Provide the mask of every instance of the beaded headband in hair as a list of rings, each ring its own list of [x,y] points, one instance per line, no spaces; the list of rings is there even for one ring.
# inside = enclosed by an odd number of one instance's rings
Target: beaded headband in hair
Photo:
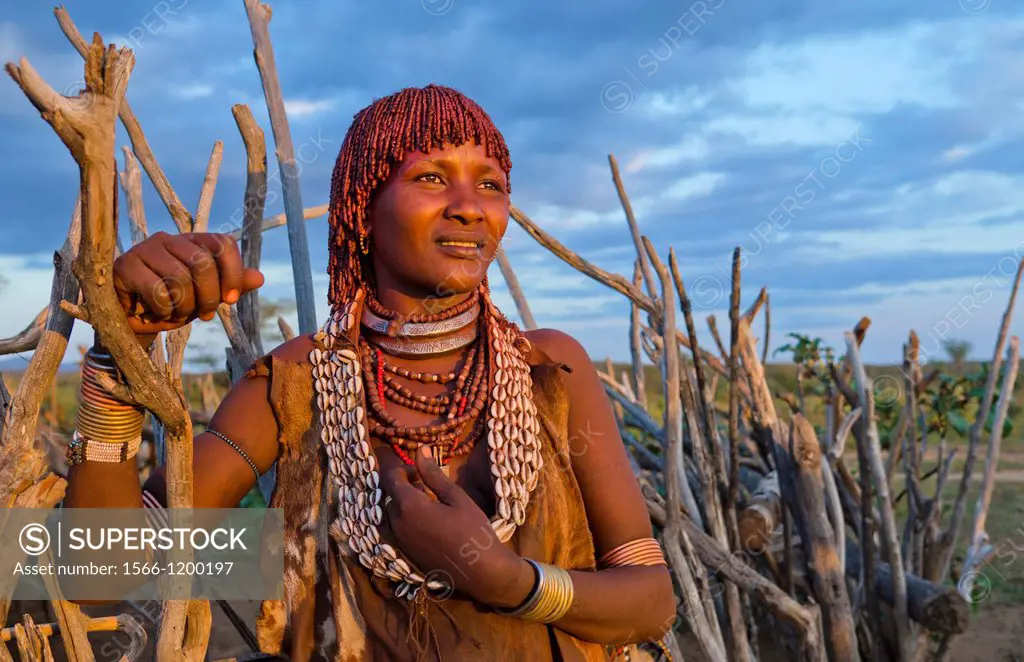
[[[509,152],[503,137],[484,110],[472,100],[454,89],[431,84],[423,88],[408,88],[377,100],[356,114],[343,142],[333,171],[329,210],[329,301],[333,307],[348,300],[368,281],[370,263],[365,249],[367,216],[372,198],[379,186],[387,180],[393,167],[402,161],[410,151],[427,152],[447,144],[458,145],[473,141],[485,149],[488,156],[498,160],[508,178],[511,167]]]

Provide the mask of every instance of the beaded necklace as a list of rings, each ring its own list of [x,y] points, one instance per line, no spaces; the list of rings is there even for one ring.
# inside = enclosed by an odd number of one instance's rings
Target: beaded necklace
[[[372,348],[365,338],[360,338],[360,351],[370,407],[368,413],[370,432],[390,445],[407,465],[415,464],[410,454],[422,446],[428,446],[434,458],[447,474],[447,466],[451,458],[463,455],[471,451],[484,429],[481,413],[487,401],[489,376],[486,345],[482,342],[471,348],[458,374],[418,373],[388,365],[380,347]],[[394,404],[437,415],[442,418],[441,422],[424,426],[402,426],[386,407],[388,401]],[[426,396],[414,394],[387,373],[406,375],[423,383],[453,383],[454,391],[436,396]],[[486,315],[476,320],[480,337],[486,338]]]
[[[387,363],[366,364],[366,353],[342,339],[352,332],[367,293],[360,289],[351,302],[336,307],[315,338],[316,345],[310,354],[321,426],[321,438],[327,452],[330,476],[338,491],[338,517],[330,527],[330,535],[359,559],[360,564],[378,576],[392,581],[396,596],[413,600],[424,587],[431,593],[446,594],[453,589],[445,580],[429,578],[414,568],[401,552],[381,539],[379,528],[384,517],[378,463],[370,445],[368,424],[374,426],[364,407],[364,397],[372,404],[380,382],[387,390]],[[459,427],[451,422],[461,420],[463,426],[472,425],[470,435],[486,436],[491,473],[496,497],[496,512],[490,522],[500,542],[507,542],[524,519],[529,497],[538,482],[541,468],[540,427],[532,397],[532,382],[528,363],[529,343],[515,327],[507,323],[490,298],[485,286],[479,289],[481,335],[472,358],[466,360],[479,368],[479,382],[469,400],[471,371],[461,382],[463,396],[446,401],[447,420],[440,424],[407,430],[384,437],[411,443],[429,443]],[[376,315],[383,318],[388,312],[368,304]],[[444,378],[458,383],[461,374]],[[453,435],[449,450],[457,451]]]

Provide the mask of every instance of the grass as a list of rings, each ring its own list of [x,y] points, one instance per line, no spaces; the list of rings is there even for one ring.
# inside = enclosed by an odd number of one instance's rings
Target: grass
[[[976,581],[976,594],[979,604],[984,602],[988,606],[1004,604],[1024,604],[1024,483],[997,482],[995,488],[985,528],[995,551],[987,563],[980,568],[981,577]],[[976,482],[968,490],[967,504],[961,538],[955,551],[954,570],[961,568],[965,558],[979,487]],[[943,523],[947,522],[955,499],[959,481],[955,480],[945,489],[943,495]],[[896,513],[901,528],[906,516],[906,498],[899,503]],[[926,495],[934,494],[934,479],[930,479],[922,484]],[[894,480],[895,492],[901,491],[904,482],[901,476]]]

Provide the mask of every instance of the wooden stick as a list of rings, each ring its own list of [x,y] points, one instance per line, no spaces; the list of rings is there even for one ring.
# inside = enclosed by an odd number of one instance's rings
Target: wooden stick
[[[264,218],[261,223],[260,228],[261,233],[287,224],[287,216],[283,213],[270,217]],[[329,209],[329,205],[325,204],[319,206],[307,208],[303,210],[303,220],[312,220],[327,215]],[[241,240],[244,228],[230,232],[230,236],[237,241]]]
[[[128,324],[110,278],[116,237],[116,164],[114,156],[115,123],[134,62],[130,49],[105,48],[96,34],[87,54],[85,70],[86,90],[76,98],[68,99],[58,94],[35,72],[23,57],[20,66],[7,65],[7,71],[67,146],[81,169],[82,229],[81,249],[73,267],[84,296],[84,306],[92,320],[100,344],[109,351],[126,378],[132,397],[159,418],[167,433],[169,451],[168,470],[168,502],[171,509],[189,508],[192,501],[192,431],[180,386],[156,373]],[[185,616],[185,601],[170,601],[162,625],[158,654],[161,659],[179,659]]]
[[[937,452],[937,462],[938,476],[932,498],[927,501],[925,512],[925,545],[924,562],[922,568],[922,576],[931,581],[943,581],[930,578],[937,576],[939,570],[938,565],[941,560],[938,550],[942,543],[942,534],[940,527],[942,512],[943,495],[957,450],[956,447],[946,454],[946,439],[944,435],[940,440]]]
[[[908,513],[904,530],[904,545],[902,553],[905,560],[905,569],[908,574],[920,574],[923,563],[923,540],[919,523],[922,517],[923,499],[920,481],[921,450],[918,441],[918,402],[915,382],[919,372],[919,344],[916,334],[911,332],[908,341],[904,347],[904,371],[911,376],[905,379],[905,401],[903,409],[907,421],[906,436],[900,433],[890,442],[894,449],[902,440],[905,445],[904,468],[906,487],[911,497],[908,501]],[[927,436],[925,432],[921,443],[926,443]]]
[[[36,446],[35,440],[41,404],[56,376],[67,347],[75,320],[60,308],[61,301],[77,301],[79,297],[79,285],[72,267],[79,251],[81,239],[81,200],[75,207],[67,236],[59,252],[54,255],[54,274],[51,285],[50,302],[45,314],[46,322],[35,352],[22,376],[15,393],[4,412],[3,442],[0,446],[0,505],[8,506],[23,491],[35,485],[47,475],[48,461],[45,452]],[[52,503],[25,506],[30,507],[52,507]],[[18,559],[10,562],[10,570],[17,563]],[[6,610],[1,610],[0,617],[6,616]]]
[[[48,312],[48,308],[43,308],[36,316],[25,329],[15,336],[4,339],[0,339],[0,355],[5,355],[30,351],[36,349],[41,338],[42,338]]]
[[[706,321],[714,342],[721,355],[725,361],[728,361],[729,353],[726,349],[717,326],[717,320],[713,314],[708,316]]]
[[[990,436],[981,488],[976,504],[973,528],[969,547],[960,580],[961,591],[969,596],[973,587],[974,570],[992,551],[988,543],[989,537],[985,529],[989,509],[995,484],[995,475],[998,462],[1004,425],[1016,382],[1020,357],[1019,338],[1015,336],[1010,339],[1005,372],[996,405],[996,411]]]
[[[257,359],[259,355],[251,340],[243,330],[235,307],[222,302],[218,307],[217,312],[229,341],[230,345],[227,349],[229,380],[233,385],[238,382]]]
[[[861,465],[861,472],[871,476],[877,494],[881,512],[882,536],[883,549],[892,571],[894,599],[894,614],[900,654],[898,659],[910,662],[913,656],[913,645],[907,611],[906,585],[894,513],[880,448],[876,423],[874,419],[874,403],[872,383],[868,378],[861,359],[855,333],[846,331],[847,357],[858,386],[861,402],[865,408],[864,420],[866,427],[863,448],[867,463]],[[866,512],[870,517],[870,509]],[[862,537],[862,545],[866,542]]]
[[[646,393],[646,383],[642,350],[640,308],[636,303],[630,301],[630,343],[631,365],[631,377],[634,391],[637,401],[645,409],[648,405]],[[638,288],[641,280],[641,267],[638,259],[634,264],[633,285]]]
[[[23,623],[18,623],[14,626],[15,638],[21,662],[42,662],[41,657],[41,651],[34,645],[35,640],[29,638],[28,632],[34,632],[34,628],[31,617],[26,614],[23,619]]]
[[[762,354],[761,358],[762,364],[767,363],[768,354],[769,350],[771,322],[770,305],[769,297],[766,290],[761,290],[764,294],[765,317],[764,318],[764,335],[765,333],[764,342],[762,348]]]
[[[970,623],[970,606],[961,596],[956,588],[931,582],[913,574],[906,574],[909,617],[932,632],[957,634],[966,631]],[[885,605],[893,606],[895,599],[890,565],[876,558],[877,575],[872,589]],[[861,552],[854,541],[847,541],[847,555],[848,562],[845,567],[846,576],[853,580],[859,577]]]
[[[47,575],[42,577],[59,625],[59,632],[68,661],[93,662],[94,658],[93,652],[87,636],[88,628],[88,617],[83,613],[78,605],[65,600],[60,585],[55,576]],[[42,557],[40,565],[54,565],[53,549],[47,549]]]
[[[767,547],[773,533],[781,522],[783,507],[777,472],[773,471],[762,479],[758,487],[741,513],[738,523],[740,540],[743,548],[756,553],[762,553]]]
[[[599,370],[598,375],[604,384],[609,397],[617,404],[621,405],[627,414],[633,418],[646,432],[664,443],[665,431],[638,402],[626,396],[623,387],[612,378]]]
[[[821,609],[829,657],[833,662],[846,661],[855,662],[860,659],[857,647],[852,610],[835,544],[835,536],[828,522],[824,498],[821,448],[812,426],[802,414],[797,413],[792,416],[789,449],[785,449],[780,443],[775,446],[776,456],[783,496],[791,508],[804,548],[813,593]]]
[[[871,645],[874,651],[885,650],[881,619],[881,612],[876,593],[868,589],[876,583],[875,552],[874,490],[868,468],[870,464],[868,453],[868,429],[870,424],[863,414],[862,390],[854,391],[843,377],[853,371],[848,356],[841,371],[832,363],[829,367],[834,384],[853,409],[860,412],[860,426],[854,428],[858,465],[860,469],[859,486],[842,460],[836,463],[840,478],[848,493],[855,499],[859,497],[860,502],[856,512],[859,519],[855,520],[861,545],[861,575],[858,584],[866,604],[866,623],[871,636]]]
[[[728,354],[729,380],[729,409],[728,422],[730,455],[728,488],[724,506],[730,533],[734,536],[731,544],[734,549],[742,549],[744,544],[736,518],[736,511],[739,500],[739,466],[740,462],[739,407],[739,327],[740,322],[739,313],[741,290],[741,249],[735,248],[733,255],[730,301],[730,349]]]
[[[125,169],[119,174],[119,180],[124,191],[128,204],[128,210],[130,234],[133,246],[148,238],[148,227],[143,200],[141,173],[137,159],[128,147],[122,147],[125,163]]]
[[[192,217],[178,197],[160,167],[127,100],[122,99],[118,109],[118,114],[132,145],[132,150],[146,171],[180,232],[188,232],[192,226]],[[63,6],[58,6],[54,11],[58,24],[70,42],[83,58],[87,59],[89,46],[80,33]]]
[[[755,598],[775,616],[792,625],[802,632],[809,633],[813,632],[813,621],[806,607],[791,598],[777,586],[755,571],[739,558],[720,545],[692,521],[682,518],[682,526],[701,562],[715,572],[721,572],[725,577]],[[647,506],[653,522],[659,526],[665,526],[667,521],[665,507],[647,499]]]
[[[575,254],[541,229],[521,211],[513,205],[510,209],[510,217],[516,221],[522,228],[543,246],[569,264],[586,275],[608,286],[626,296],[650,314],[661,315],[655,302],[623,277],[603,270]]]
[[[846,551],[845,538],[846,540],[845,521],[843,513],[841,497],[840,498],[837,482],[833,473],[832,467],[828,460],[827,456],[822,456],[822,468],[823,486],[826,498],[826,505],[835,538],[835,544],[840,566],[845,566],[846,561],[845,557]]]
[[[605,362],[605,377],[613,384],[614,384],[624,391],[628,387],[626,382],[619,384],[616,378],[614,364],[610,356],[607,356]],[[625,416],[622,404],[614,400],[610,403],[612,404],[613,412],[618,420],[624,420]]]
[[[287,341],[295,337],[295,333],[292,328],[284,318],[279,316],[277,321],[279,329],[283,336],[285,341]]]
[[[626,217],[627,222],[637,255],[637,259],[648,294],[654,302],[657,298],[654,276],[647,258],[636,219],[630,202],[621,179],[617,162],[613,155],[609,153],[608,158],[614,184]]]
[[[262,242],[261,220],[264,212],[267,187],[267,160],[265,136],[246,104],[236,104],[231,109],[244,144],[247,157],[247,176],[243,207],[244,213],[241,235],[241,248],[243,263],[246,268],[260,269]],[[254,291],[242,295],[237,305],[239,318],[242,330],[258,356],[264,354],[261,336],[259,293]]]
[[[672,292],[672,282],[667,270],[657,262],[654,267],[658,270],[662,292],[661,330],[664,346],[662,366],[665,392],[666,488],[668,508],[668,520],[664,536],[666,551],[683,596],[691,626],[706,657],[713,662],[725,662],[726,658],[715,613],[706,609],[697,590],[690,567],[681,547],[681,538],[684,534],[681,513],[682,496],[680,487],[683,479],[682,416],[681,410],[679,353],[676,337],[675,316]],[[650,244],[645,239],[644,244],[650,256],[656,257]]]
[[[518,313],[526,329],[531,330],[538,328],[530,308],[506,253],[499,244],[496,254],[496,261],[515,304]]]
[[[696,389],[701,411],[705,437],[713,471],[712,475],[716,491],[716,499],[720,500],[722,495],[726,493],[728,486],[724,458],[720,450],[720,445],[713,406],[713,399],[707,392],[707,381],[700,355],[700,350],[692,315],[692,306],[679,270],[674,251],[670,247],[669,256],[669,265],[675,284],[681,307],[693,357],[693,367],[696,378]],[[726,520],[733,514],[732,521],[735,525],[734,513],[727,512],[723,513]],[[738,259],[734,262],[738,269]],[[730,528],[726,522],[726,531]]]
[[[205,174],[192,227],[192,232],[206,232],[209,225],[209,218],[223,155],[223,141],[217,140],[214,145]]]
[[[1024,269],[1024,261],[1020,261],[1006,308],[1004,312],[981,402],[974,423],[970,429],[967,454],[949,526],[941,540],[939,571],[938,577],[929,579],[937,580],[948,575],[956,543],[958,539],[966,506],[967,493],[986,420],[991,409],[996,382],[1000,370],[1002,358],[1012,317],[1013,309]]]
[[[300,334],[310,334],[316,331],[317,323],[310,257],[299,182],[299,169],[295,158],[292,140],[269,32],[269,25],[272,14],[271,8],[259,0],[244,0],[254,45],[254,57],[259,70],[270,117],[281,177],[295,290]]]

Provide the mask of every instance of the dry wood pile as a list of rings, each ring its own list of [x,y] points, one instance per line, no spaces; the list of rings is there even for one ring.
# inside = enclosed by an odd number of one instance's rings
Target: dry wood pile
[[[952,640],[967,629],[975,569],[994,552],[985,531],[1003,429],[1019,365],[1019,341],[1007,335],[1024,265],[1018,269],[1001,324],[978,413],[969,433],[966,459],[949,517],[944,518],[943,499],[956,449],[948,449],[944,437],[930,449],[921,400],[934,374],[924,377],[916,334],[910,332],[904,353],[904,401],[888,453],[880,443],[875,406],[882,393],[889,404],[893,395],[868,376],[859,351],[871,321],[865,318],[845,334],[846,356],[818,362],[826,378],[825,425],[818,432],[805,415],[800,375],[797,394],[771,392],[764,370],[770,325],[768,292],[762,289],[746,311],[740,312],[740,249],[733,254],[729,345],[724,343],[713,315],[707,321],[715,351],[699,346],[690,301],[674,251],[669,248],[667,266],[640,232],[613,157],[609,157],[611,172],[637,252],[632,280],[603,270],[563,246],[517,208],[511,215],[528,234],[572,267],[626,296],[632,307],[630,331],[631,369],[617,376],[610,362],[602,377],[671,566],[680,598],[679,615],[709,661],[757,661],[763,630],[788,659],[812,661],[890,660],[903,662],[947,659]],[[969,486],[986,430],[987,412],[992,414],[984,471],[965,564],[953,574],[953,555],[963,527]],[[643,356],[661,369],[662,394],[644,393]],[[898,522],[892,484],[898,471],[905,480],[908,515]],[[516,280],[508,280],[523,320],[533,320]],[[753,326],[763,309],[765,338],[759,353]],[[664,398],[663,416],[651,415],[657,396]],[[937,473],[934,489],[926,493],[921,482]],[[721,407],[714,396],[727,390],[727,407]]]
[[[912,333],[904,350],[905,400],[891,451],[882,452],[874,409],[876,389],[858,353],[870,322],[865,319],[846,335],[846,357],[823,365],[828,378],[825,427],[817,432],[803,412],[803,394],[772,394],[765,376],[770,307],[764,290],[741,312],[740,253],[734,253],[728,346],[712,318],[707,319],[715,349],[701,348],[679,262],[670,248],[667,263],[640,232],[613,157],[609,161],[637,255],[632,278],[607,272],[569,250],[514,207],[511,216],[542,246],[574,268],[624,295],[631,303],[631,369],[617,376],[611,364],[602,376],[656,528],[667,553],[679,598],[678,619],[666,642],[677,660],[685,659],[675,635],[691,631],[708,661],[756,661],[761,643],[768,640],[794,660],[941,660],[968,624],[968,605],[957,586],[969,594],[972,572],[992,552],[985,531],[1002,431],[1019,359],[1018,338],[1006,338],[1021,273],[1017,273],[994,351],[980,411],[995,412],[967,559],[956,580],[950,581],[954,548],[964,527],[968,487],[984,440],[986,415],[977,414],[951,514],[944,518],[942,500],[955,453],[943,440],[935,447],[921,431],[921,399],[928,384],[919,363],[916,337]],[[9,507],[52,507],[62,499],[66,483],[36,439],[40,406],[54,380],[76,318],[90,323],[126,375],[127,386],[109,385],[121,398],[142,404],[154,415],[157,452],[167,463],[170,507],[186,508],[192,503],[192,416],[182,390],[181,367],[190,328],[168,333],[147,357],[123,319],[109,275],[118,250],[116,198],[118,182],[126,193],[133,244],[148,236],[140,179],[145,170],[180,233],[206,230],[224,145],[215,142],[194,216],[186,209],[160,168],[124,95],[135,60],[130,50],[83,40],[64,8],[55,9],[58,24],[85,61],[86,89],[74,98],[59,94],[23,59],[5,69],[69,149],[81,171],[81,191],[64,245],[56,255],[50,303],[18,337],[0,341],[0,354],[36,349],[14,395],[0,385],[0,499]],[[285,197],[285,214],[263,219],[268,179],[265,136],[244,104],[232,108],[247,154],[248,174],[240,239],[246,267],[259,267],[262,231],[287,223],[295,270],[300,332],[311,332],[316,321],[304,221],[326,214],[326,205],[302,209],[293,150],[269,37],[270,9],[258,0],[244,0],[270,115]],[[121,629],[133,634],[133,647],[120,659],[137,660],[146,633],[131,618],[91,619],[50,586],[57,624],[35,624],[29,617],[1,632],[0,641],[15,640],[21,660],[51,660],[49,637],[59,634],[69,660],[93,661],[88,632]],[[156,645],[157,660],[203,660],[207,650],[212,615],[207,600],[177,600],[165,603]],[[233,306],[222,306],[218,313],[230,342],[226,361],[232,381],[261,353],[259,303],[252,293]],[[498,262],[526,328],[537,326],[506,256],[499,251]],[[898,472],[905,480],[909,515],[901,522],[896,518],[893,482]],[[130,139],[120,174],[115,159],[115,123],[119,117]],[[661,393],[648,393],[643,376],[645,358],[661,369]],[[930,465],[938,476],[934,492],[921,487]],[[759,313],[765,316],[760,352],[754,329]],[[21,559],[0,558],[2,577]],[[10,603],[0,600],[0,625],[6,624]],[[266,495],[274,484],[272,472],[259,485]],[[728,391],[725,407],[714,395]],[[294,333],[279,319],[285,338]],[[12,659],[3,644],[0,661]]]

